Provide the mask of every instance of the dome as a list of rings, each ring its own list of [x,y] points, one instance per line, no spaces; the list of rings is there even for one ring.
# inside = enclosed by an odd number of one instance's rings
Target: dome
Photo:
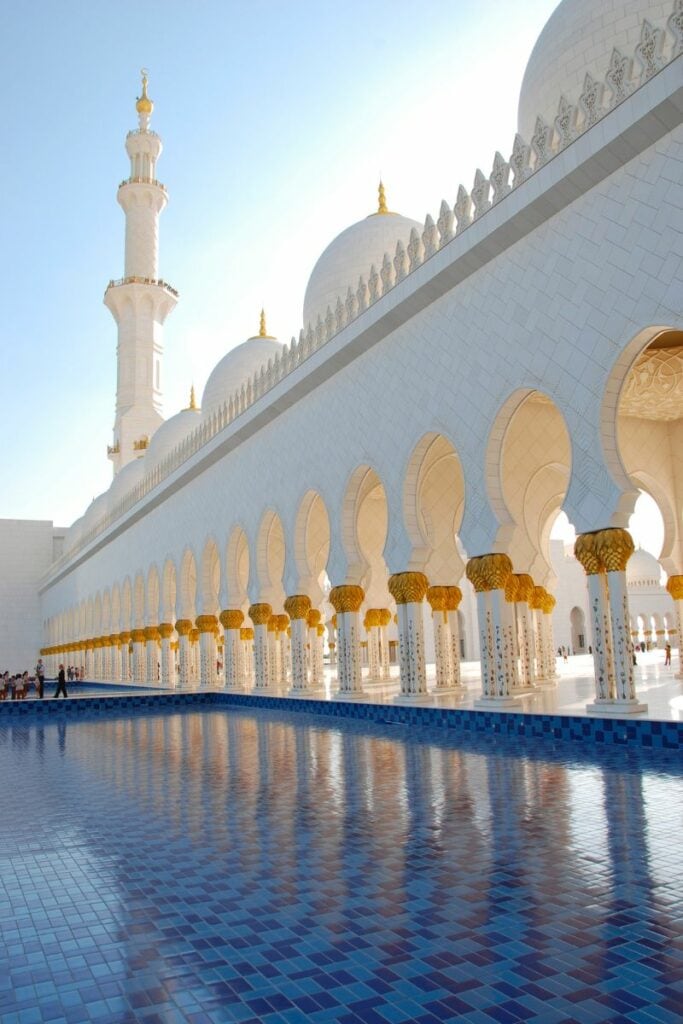
[[[227,402],[244,383],[271,360],[283,352],[284,346],[273,337],[267,335],[263,310],[261,316],[261,327],[259,335],[252,337],[228,352],[213,369],[206,383],[202,399],[201,408],[202,419],[206,418],[218,409],[222,404]]]
[[[639,42],[643,20],[663,23],[671,12],[672,3],[652,0],[562,0],[545,25],[533,49],[526,68],[520,93],[518,112],[518,131],[527,142],[532,137],[537,116],[541,115],[548,124],[552,124],[557,114],[559,99],[563,95],[572,102],[576,102],[583,90],[584,79],[587,72],[601,82],[608,68],[614,47],[630,58]]]
[[[145,460],[142,456],[126,464],[116,475],[107,494],[107,511],[111,513],[124,496],[140,481],[145,474]]]
[[[628,587],[661,587],[661,579],[662,571],[659,561],[650,553],[642,549],[636,549],[627,563],[626,576]]]
[[[67,551],[71,550],[76,547],[81,537],[83,532],[84,516],[81,516],[70,526],[65,535],[64,550]]]
[[[99,521],[107,511],[107,501],[109,492],[105,491],[92,501],[81,520],[81,536],[87,534]]]
[[[413,227],[422,233],[423,225],[413,220],[386,210],[383,188],[380,184],[380,206],[377,212],[348,227],[329,244],[317,261],[310,276],[305,295],[303,316],[304,330],[310,324],[314,327],[319,315],[324,322],[328,306],[334,311],[338,297],[344,303],[349,285],[355,292],[360,275],[367,281],[373,263],[379,273],[385,252],[393,258],[398,240],[407,245]]]
[[[168,419],[155,431],[144,458],[145,472],[150,472],[157,468],[166,456],[191,433],[200,422],[200,410],[192,406],[188,407]]]

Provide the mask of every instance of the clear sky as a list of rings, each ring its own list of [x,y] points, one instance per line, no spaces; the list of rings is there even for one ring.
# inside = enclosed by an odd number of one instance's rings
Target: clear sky
[[[4,102],[4,157],[0,164],[3,243],[0,247],[0,426],[2,434],[0,517],[51,519],[68,526],[112,480],[105,446],[112,441],[116,372],[116,327],[101,300],[108,280],[123,274],[124,217],[115,200],[118,183],[130,173],[124,146],[126,132],[135,126],[140,66],[149,68],[149,93],[156,105],[151,125],[165,142],[157,173],[171,194],[160,228],[160,275],[180,290],[181,300],[165,327],[164,384],[166,417],[187,404],[191,382],[200,394],[211,369],[224,353],[257,331],[260,306],[266,307],[269,332],[286,342],[301,329],[304,288],[318,255],[338,232],[375,209],[378,177],[384,178],[390,208],[421,221],[429,211],[436,218],[442,197],[453,203],[459,183],[470,186],[478,165],[488,174],[496,149],[509,154],[515,132],[517,99],[527,57],[556,0],[480,3],[463,0],[345,0],[344,4],[305,0],[151,0],[106,2],[25,0],[0,5],[0,80]]]

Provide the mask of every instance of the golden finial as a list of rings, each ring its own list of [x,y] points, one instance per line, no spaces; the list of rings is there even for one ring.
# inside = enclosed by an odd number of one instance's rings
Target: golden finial
[[[390,212],[387,206],[386,201],[385,188],[381,178],[380,180],[378,190],[378,205],[377,214],[387,214]]]
[[[154,105],[148,96],[147,92],[148,78],[148,72],[146,68],[141,69],[142,83],[142,95],[137,99],[136,108],[138,114],[150,116],[152,113]]]
[[[265,312],[262,307],[260,314],[260,320],[259,337],[264,338],[268,337],[267,333]]]
[[[190,402],[188,408],[187,406],[188,411],[196,411],[197,409],[194,386],[192,383],[190,393]]]

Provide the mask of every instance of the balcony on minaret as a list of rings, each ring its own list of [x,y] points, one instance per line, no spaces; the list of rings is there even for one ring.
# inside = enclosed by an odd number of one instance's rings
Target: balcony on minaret
[[[161,279],[156,279],[137,276],[132,276],[110,280],[105,291],[105,298],[110,289],[122,287],[122,286],[134,284],[159,287],[164,290],[176,299],[179,297],[179,292],[169,284]]]
[[[107,445],[107,454],[109,458],[120,453],[120,445],[118,441],[113,445]]]
[[[133,450],[138,452],[143,451],[147,449],[149,445],[149,437],[144,436],[137,440],[133,441]]]
[[[140,184],[153,186],[163,191],[163,193],[167,195],[167,188],[163,183],[154,178],[148,177],[137,176],[135,177],[130,177],[120,182],[119,189],[123,188],[130,185],[136,185]]]

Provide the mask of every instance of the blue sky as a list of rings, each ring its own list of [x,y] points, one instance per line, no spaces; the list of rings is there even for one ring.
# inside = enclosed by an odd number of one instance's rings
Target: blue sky
[[[101,299],[107,282],[123,273],[124,219],[115,199],[118,183],[130,173],[124,146],[126,132],[137,126],[134,103],[140,89],[139,68],[150,68],[149,94],[156,104],[152,124],[165,143],[157,173],[171,194],[160,228],[160,275],[180,290],[181,301],[165,328],[164,383],[166,417],[187,404],[191,382],[200,396],[210,370],[225,352],[257,331],[259,309],[266,306],[269,331],[285,341],[300,331],[305,284],[318,255],[338,232],[375,209],[378,175],[384,177],[390,208],[422,221],[428,212],[436,217],[442,197],[453,201],[459,184],[471,185],[477,165],[488,174],[496,149],[509,153],[516,128],[517,99],[527,57],[556,0],[484,4],[459,0],[348,0],[341,4],[303,0],[191,0],[163,2],[26,0],[0,7],[0,81],[4,103],[4,157],[0,164],[3,244],[0,248],[0,428],[3,436],[0,518],[49,518],[68,526],[112,480],[106,453],[114,419],[116,328]]]

